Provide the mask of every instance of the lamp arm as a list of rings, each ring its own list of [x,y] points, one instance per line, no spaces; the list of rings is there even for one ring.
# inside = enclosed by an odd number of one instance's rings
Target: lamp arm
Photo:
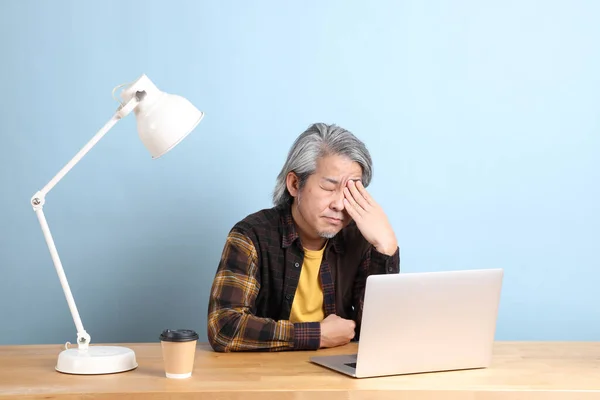
[[[114,125],[121,119],[131,113],[144,97],[146,92],[137,92],[132,99],[125,104],[119,107],[113,116],[71,160],[39,191],[34,194],[31,199],[31,204],[37,216],[52,259],[73,318],[77,331],[77,341],[79,349],[83,350],[87,349],[91,339],[90,335],[85,331],[78,311],[50,230],[43,211],[43,207],[45,203],[45,197],[52,188],[85,156]]]

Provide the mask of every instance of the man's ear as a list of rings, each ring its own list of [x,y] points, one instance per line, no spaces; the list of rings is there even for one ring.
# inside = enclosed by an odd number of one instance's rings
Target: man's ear
[[[286,177],[286,185],[287,189],[292,197],[297,197],[299,189],[299,184],[300,184],[298,176],[293,172],[289,172]]]

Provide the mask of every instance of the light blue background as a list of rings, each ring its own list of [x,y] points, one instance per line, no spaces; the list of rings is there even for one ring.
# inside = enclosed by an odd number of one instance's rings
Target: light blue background
[[[312,122],[338,123],[365,140],[375,161],[375,176],[370,190],[388,214],[401,244],[403,272],[502,267],[506,272],[497,330],[498,340],[600,340],[599,174],[600,90],[600,3],[595,1],[307,1],[299,2],[265,1],[59,1],[5,0],[0,2],[0,128],[2,156],[0,160],[0,344],[74,342],[76,331],[30,200],[110,117],[118,105],[111,97],[112,88],[146,73],[161,89],[187,97],[207,115],[197,130],[165,158],[153,162],[137,137],[133,115],[120,122],[48,196],[45,210],[86,328],[95,342],[157,341],[163,327],[195,328],[205,341],[207,297],[226,234],[237,219],[268,206],[275,178],[295,137]]]

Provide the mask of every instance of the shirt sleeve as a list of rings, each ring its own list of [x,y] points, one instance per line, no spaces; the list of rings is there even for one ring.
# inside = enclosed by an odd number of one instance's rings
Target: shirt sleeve
[[[354,340],[359,340],[360,327],[362,319],[366,284],[367,277],[371,275],[384,274],[397,274],[400,270],[400,262],[399,247],[392,255],[388,255],[378,252],[372,245],[361,261],[354,285],[353,294],[353,303],[356,327],[355,330],[356,334]]]
[[[207,331],[211,347],[217,352],[303,350],[318,349],[320,345],[320,322],[294,323],[288,320],[275,321],[274,319],[255,316],[255,301],[260,289],[260,276],[258,255],[252,240],[245,234],[233,229],[228,235],[217,271],[211,289],[208,306]]]

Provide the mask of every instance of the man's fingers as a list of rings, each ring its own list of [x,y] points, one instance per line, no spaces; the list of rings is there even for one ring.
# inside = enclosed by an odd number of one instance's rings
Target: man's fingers
[[[363,184],[362,185],[362,181],[356,181],[356,186],[359,192],[362,196],[367,202],[370,206],[374,206],[375,205],[375,201],[374,200],[367,191]]]
[[[357,209],[357,205],[356,203],[349,193],[347,188],[344,188],[345,198],[343,199],[345,208],[352,219],[357,220],[361,215]]]
[[[354,207],[355,211],[361,215],[362,215],[365,211],[357,201],[355,197],[351,194],[350,188],[346,187],[344,189],[344,195],[346,200]]]
[[[369,210],[369,204],[368,202],[357,188],[357,183],[356,183],[352,180],[348,182],[348,187],[352,196],[358,204],[359,206],[365,210]]]

